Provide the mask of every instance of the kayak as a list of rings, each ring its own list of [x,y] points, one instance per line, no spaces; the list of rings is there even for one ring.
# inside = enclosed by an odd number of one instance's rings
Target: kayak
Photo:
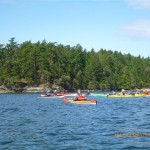
[[[62,96],[77,96],[79,94],[75,93],[66,93]]]
[[[90,100],[80,101],[76,101],[72,100],[74,101],[70,101],[70,103],[79,104],[91,104],[96,105],[97,103],[97,101],[95,100]]]
[[[57,95],[53,94],[47,95],[43,93],[40,95],[41,96],[37,98],[61,98],[65,96],[77,96],[77,94],[75,93],[67,93],[63,94],[59,93],[61,94],[55,94]]]
[[[94,93],[89,94],[92,96],[96,96],[107,97],[108,94],[102,94]]]
[[[114,95],[107,95],[108,98],[133,98],[142,97],[146,97],[146,94],[124,94],[126,95],[121,94],[118,94]]]
[[[77,104],[92,104],[96,105],[97,103],[97,101],[93,99],[92,100],[88,100],[84,98],[84,99],[68,98],[64,97],[60,99],[64,100],[63,101],[72,103]]]
[[[58,95],[53,96],[49,95],[51,96],[40,96],[37,98],[60,98],[65,97],[63,95],[57,96]]]

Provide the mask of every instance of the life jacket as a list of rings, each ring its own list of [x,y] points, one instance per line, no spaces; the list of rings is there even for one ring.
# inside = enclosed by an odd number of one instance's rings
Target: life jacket
[[[148,91],[144,91],[144,94],[148,94]]]
[[[77,100],[85,100],[87,99],[83,96],[77,96]]]

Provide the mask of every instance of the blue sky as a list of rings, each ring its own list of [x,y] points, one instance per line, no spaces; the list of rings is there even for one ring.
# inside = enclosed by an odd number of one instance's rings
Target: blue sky
[[[56,42],[59,44],[74,46],[77,44],[79,44],[88,51],[94,48],[96,52],[102,48],[108,50],[122,52],[122,54],[127,54],[129,53],[134,56],[150,57],[150,0],[0,0],[0,16],[1,20],[0,29],[0,44],[6,44],[11,37],[15,37],[17,42],[20,43],[31,40],[31,42],[35,42],[44,40],[44,39],[48,42]]]

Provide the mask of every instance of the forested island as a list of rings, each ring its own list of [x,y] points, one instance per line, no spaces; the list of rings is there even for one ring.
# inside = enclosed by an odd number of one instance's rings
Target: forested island
[[[41,85],[43,85],[53,89],[53,86],[57,86],[69,91],[73,91],[79,88],[83,90],[87,89],[94,90],[115,90],[137,88],[145,88],[150,87],[150,57],[145,58],[140,56],[136,57],[129,54],[122,54],[121,52],[103,49],[97,50],[92,49],[89,51],[85,49],[84,50],[80,44],[75,45],[77,46],[64,45],[52,42],[48,42],[45,40],[34,43],[30,41],[26,41],[20,44],[12,37],[7,44],[0,44],[0,85],[8,89],[13,90],[23,91],[27,87],[38,87]]]

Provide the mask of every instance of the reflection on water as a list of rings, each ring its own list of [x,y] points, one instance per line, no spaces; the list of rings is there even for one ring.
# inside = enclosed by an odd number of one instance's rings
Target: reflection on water
[[[87,150],[122,149],[150,149],[150,136],[130,136],[135,134],[144,135],[150,135],[150,115],[149,111],[150,105],[150,97],[142,98],[113,99],[102,97],[97,97],[98,105],[79,105],[67,103],[62,102],[60,99],[38,99],[39,94],[0,94],[0,149],[5,150],[74,150]]]

